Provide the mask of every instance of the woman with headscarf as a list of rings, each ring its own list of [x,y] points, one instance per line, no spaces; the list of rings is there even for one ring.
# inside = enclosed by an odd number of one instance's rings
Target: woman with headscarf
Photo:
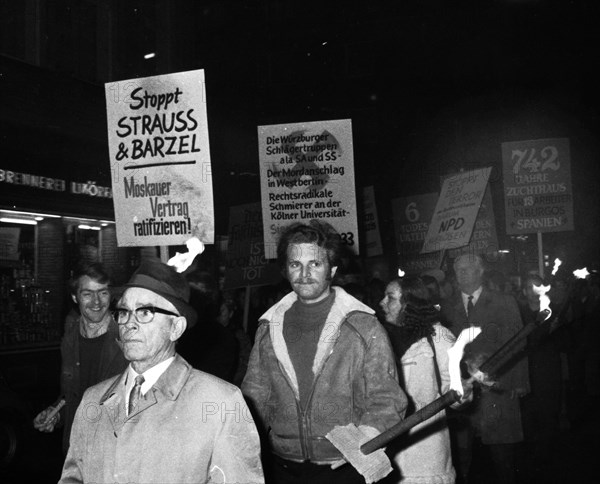
[[[385,316],[384,326],[390,338],[404,389],[409,399],[409,407],[407,415],[422,408],[448,391],[449,387],[448,356],[447,351],[454,343],[455,339],[452,333],[439,323],[439,312],[429,300],[427,288],[418,277],[406,277],[393,280],[387,285],[385,295],[380,304]],[[397,470],[384,482],[388,483],[417,484],[454,484],[456,477],[455,469],[452,464],[449,432],[447,427],[445,410],[416,426],[407,434],[393,442],[388,448],[388,453],[392,456]]]

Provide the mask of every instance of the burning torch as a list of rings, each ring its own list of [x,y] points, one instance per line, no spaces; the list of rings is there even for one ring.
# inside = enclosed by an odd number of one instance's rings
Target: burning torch
[[[551,275],[554,276],[555,276],[562,262],[559,258],[555,258],[553,268]]]
[[[466,345],[474,340],[481,333],[481,328],[471,327],[462,331],[453,346],[448,350],[449,360],[450,385],[451,389],[445,394],[369,441],[354,424],[335,427],[326,436],[343,455],[347,461],[355,467],[357,471],[364,476],[367,484],[378,481],[392,471],[391,464],[383,449],[391,441],[409,430],[421,422],[428,419],[454,403],[460,401],[464,394],[461,378],[460,362]]]
[[[586,267],[582,269],[578,269],[574,271],[573,270],[573,275],[578,279],[586,279],[590,274]]]
[[[182,253],[176,252],[176,255],[169,259],[167,263],[169,266],[173,266],[178,273],[184,272],[192,263],[195,257],[203,252],[205,248],[204,244],[196,237],[192,237],[186,241],[186,246],[189,252]]]
[[[471,342],[482,332],[480,327],[471,327],[463,330],[452,347],[448,351],[449,358],[450,390],[446,393],[400,422],[370,440],[353,424],[335,427],[326,436],[365,479],[368,484],[376,482],[386,476],[392,470],[390,462],[383,450],[386,445],[418,424],[430,418],[452,404],[459,402],[465,395],[461,378],[460,364],[466,344]],[[538,326],[549,318],[551,314],[549,306],[550,301],[546,294],[551,286],[534,286],[534,290],[540,295],[540,310],[535,321],[527,324],[506,342],[477,369],[465,383],[469,386],[476,382],[490,386],[491,375],[500,370],[519,349],[518,344]]]

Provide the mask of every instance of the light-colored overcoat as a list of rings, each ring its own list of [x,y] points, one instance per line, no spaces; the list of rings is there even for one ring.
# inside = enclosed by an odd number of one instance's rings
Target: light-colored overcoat
[[[192,368],[184,359],[177,355],[175,359],[150,390],[140,399],[139,406],[127,417],[125,410],[125,387],[128,371],[89,388],[85,393],[76,415],[71,435],[71,444],[64,466],[60,483],[143,483],[172,484],[219,482],[232,483],[264,483],[260,457],[259,438],[252,418],[238,388],[211,375]]]
[[[414,427],[406,438],[404,447],[393,458],[400,471],[401,478],[398,482],[405,484],[454,484],[456,476],[452,461],[449,432],[446,420],[446,413],[444,410]],[[435,334],[431,336],[433,348],[427,338],[423,338],[411,345],[401,358],[401,367],[406,393],[417,411],[446,393],[450,386],[450,378],[448,366],[448,349],[455,343],[455,338],[449,330],[439,324],[434,324]],[[439,370],[440,381],[438,386],[435,368],[436,363]]]

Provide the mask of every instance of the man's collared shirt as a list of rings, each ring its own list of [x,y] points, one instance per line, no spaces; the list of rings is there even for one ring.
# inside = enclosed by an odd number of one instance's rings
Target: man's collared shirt
[[[461,292],[462,299],[463,305],[468,316],[468,312],[467,305],[468,307],[469,296],[472,296],[472,301],[473,307],[477,302],[482,292],[482,286],[481,286],[471,294],[467,294],[463,292]]]
[[[144,395],[149,391],[159,378],[167,369],[174,360],[175,359],[175,355],[170,357],[154,366],[142,374],[144,377],[144,381],[141,387],[140,394]],[[126,397],[125,408],[129,408],[129,397],[131,390],[135,384],[135,379],[139,374],[133,370],[131,363],[128,368],[128,372],[125,384],[125,393]]]

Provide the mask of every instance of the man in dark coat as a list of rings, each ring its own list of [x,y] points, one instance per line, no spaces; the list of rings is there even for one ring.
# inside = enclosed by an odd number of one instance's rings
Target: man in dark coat
[[[124,356],[118,340],[118,328],[109,309],[111,297],[109,285],[110,277],[101,264],[93,263],[79,268],[70,281],[71,297],[78,307],[79,318],[67,317],[65,325],[65,332],[61,342],[61,396],[66,404],[59,412],[50,417],[55,406],[49,407],[38,414],[34,420],[34,427],[41,432],[51,432],[57,427],[63,426],[63,454],[67,453],[72,423],[78,406],[86,389],[91,386],[124,370],[128,363]]]
[[[470,468],[473,446],[476,439],[488,450],[493,464],[489,471],[502,483],[515,482],[514,444],[523,440],[519,398],[529,392],[527,360],[520,351],[519,359],[508,363],[496,376],[496,383],[492,386],[478,386],[472,405],[454,416],[452,429],[457,447],[456,465],[463,481],[467,481]],[[479,326],[483,331],[466,350],[465,360],[477,367],[523,327],[517,303],[513,296],[490,290],[483,286],[484,265],[480,255],[465,254],[458,257],[453,264],[459,292],[454,299],[446,301],[442,309],[445,318],[456,337],[464,329],[470,326]]]

